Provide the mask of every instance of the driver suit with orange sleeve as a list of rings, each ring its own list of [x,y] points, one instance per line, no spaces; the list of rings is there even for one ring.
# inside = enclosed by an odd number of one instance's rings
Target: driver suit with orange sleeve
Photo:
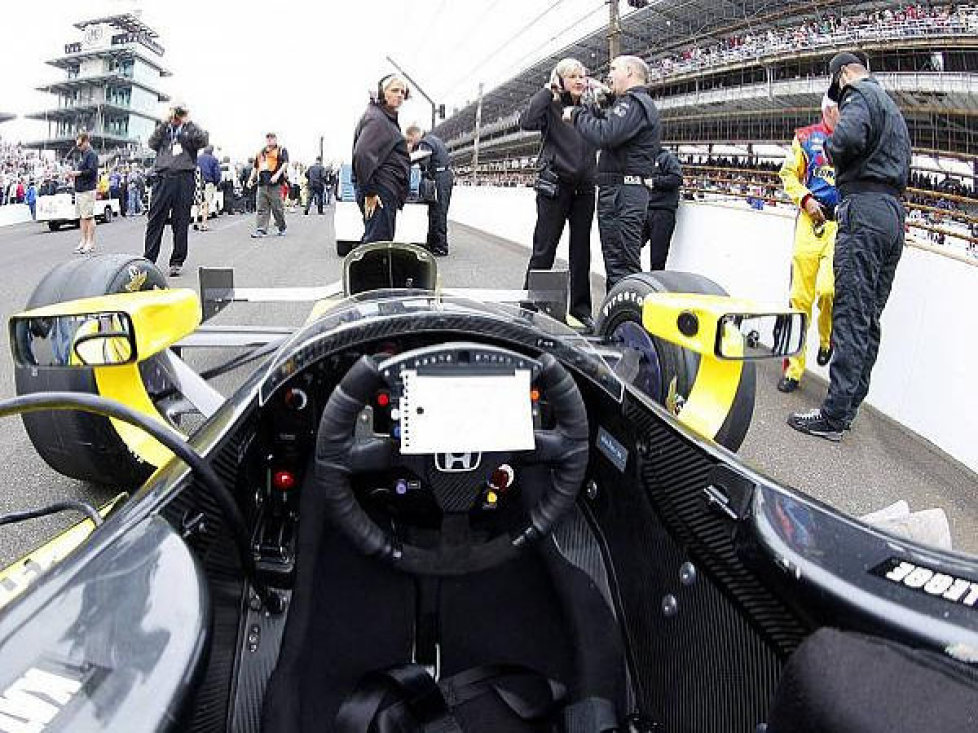
[[[810,320],[813,303],[818,300],[818,329],[821,364],[823,356],[831,353],[832,306],[834,295],[833,255],[837,229],[834,212],[838,199],[838,192],[835,185],[835,172],[825,155],[824,145],[831,132],[823,120],[816,124],[797,130],[791,148],[779,171],[785,192],[799,208],[795,226],[790,283],[790,306],[805,313]],[[787,360],[782,384],[795,388],[805,370],[805,348],[799,354]],[[805,209],[805,204],[811,196],[821,205],[825,218],[824,222],[816,222]]]

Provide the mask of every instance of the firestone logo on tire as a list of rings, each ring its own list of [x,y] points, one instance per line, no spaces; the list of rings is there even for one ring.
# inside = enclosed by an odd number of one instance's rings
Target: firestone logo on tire
[[[634,302],[640,309],[644,301],[644,297],[639,292],[632,290],[623,290],[607,301],[602,309],[602,313],[603,317],[608,317],[612,308],[622,303],[629,302]]]

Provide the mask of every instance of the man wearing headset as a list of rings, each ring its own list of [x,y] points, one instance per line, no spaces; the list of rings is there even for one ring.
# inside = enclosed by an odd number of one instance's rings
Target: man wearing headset
[[[658,112],[646,87],[649,77],[648,66],[642,59],[634,56],[618,56],[611,62],[610,79],[616,101],[609,110],[576,106],[564,108],[564,120],[572,122],[585,141],[601,150],[597,173],[598,193],[597,210],[599,231],[606,272],[606,286],[609,291],[622,278],[641,271],[641,253],[649,200],[649,191],[645,182],[654,172],[660,147],[661,131]]]
[[[409,86],[400,75],[392,74],[382,78],[378,83],[376,93],[356,127],[353,146],[353,175],[357,201],[363,215],[364,233],[361,243],[394,240],[397,210],[403,207],[409,193],[410,161],[407,144],[398,123],[398,110],[409,95]]]

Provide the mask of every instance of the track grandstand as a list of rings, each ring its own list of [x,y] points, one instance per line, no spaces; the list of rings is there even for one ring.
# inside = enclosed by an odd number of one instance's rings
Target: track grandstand
[[[882,2],[841,2],[834,0],[657,0],[622,19],[621,53],[639,55],[649,62],[653,77],[651,85],[663,119],[663,142],[673,146],[703,146],[708,154],[716,144],[738,144],[751,156],[755,145],[787,143],[795,129],[818,118],[820,99],[828,84],[826,69],[829,58],[839,50],[860,47],[869,54],[874,72],[905,113],[917,153],[968,160],[974,177],[978,142],[978,4]],[[604,77],[608,67],[607,34],[603,28],[542,59],[483,96],[480,136],[480,163],[505,170],[524,168],[539,148],[539,135],[519,130],[519,116],[532,93],[543,84],[558,59],[571,55],[585,63],[593,76]],[[447,143],[457,167],[469,165],[474,147],[476,106],[473,102],[434,129]]]

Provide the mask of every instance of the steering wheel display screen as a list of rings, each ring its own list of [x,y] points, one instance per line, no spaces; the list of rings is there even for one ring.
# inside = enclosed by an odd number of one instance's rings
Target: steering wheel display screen
[[[534,368],[539,372],[539,364],[529,358],[514,356],[512,352],[476,344],[455,344],[452,348],[434,347],[393,359],[380,365],[381,372],[392,387],[398,402],[397,418],[400,423],[400,452],[408,456],[444,452],[479,452],[532,450],[534,446],[531,389]]]

